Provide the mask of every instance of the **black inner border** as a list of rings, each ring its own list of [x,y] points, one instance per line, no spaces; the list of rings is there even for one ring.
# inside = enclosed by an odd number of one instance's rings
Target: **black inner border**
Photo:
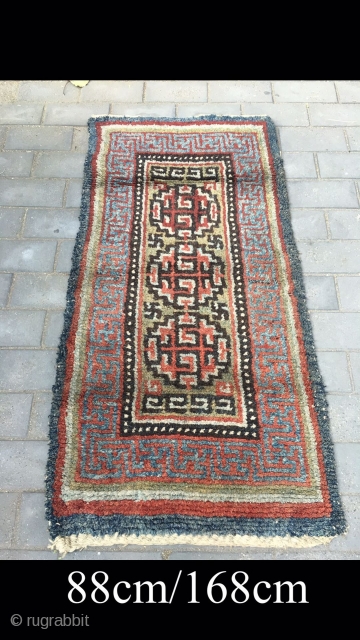
[[[252,370],[252,353],[244,281],[244,268],[241,258],[240,229],[237,215],[235,182],[236,178],[230,154],[143,154],[139,153],[137,157],[135,203],[129,264],[129,276],[124,307],[124,342],[123,407],[120,422],[121,437],[139,435],[175,435],[241,439],[255,441],[260,437],[259,423]],[[248,358],[248,371],[240,367],[248,425],[244,427],[229,426],[224,428],[202,422],[183,425],[172,423],[151,424],[146,422],[138,423],[131,422],[131,409],[134,397],[135,360],[134,345],[134,330],[137,314],[136,299],[136,287],[139,277],[139,251],[142,241],[142,197],[145,184],[144,171],[146,160],[173,162],[186,162],[221,161],[225,163],[226,171],[226,188],[228,204],[228,222],[230,233],[230,243],[233,260],[233,282],[241,287],[242,301],[237,290],[234,297],[238,328],[237,333],[240,345],[241,362]],[[240,329],[240,317],[241,325],[245,325],[245,330]],[[249,420],[252,415],[256,420]],[[245,314],[242,318],[241,313]]]

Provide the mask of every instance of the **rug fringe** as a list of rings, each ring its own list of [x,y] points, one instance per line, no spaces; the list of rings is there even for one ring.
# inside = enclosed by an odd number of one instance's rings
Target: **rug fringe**
[[[99,546],[106,547],[120,544],[126,546],[130,544],[147,546],[152,545],[173,545],[182,544],[237,547],[303,548],[307,548],[330,543],[333,537],[319,536],[304,536],[300,537],[284,536],[266,537],[234,535],[230,536],[214,535],[210,536],[181,534],[165,535],[123,535],[117,534],[101,536],[93,536],[89,534],[81,534],[68,536],[57,536],[48,547],[54,551],[58,551],[63,556],[71,552],[82,549]]]

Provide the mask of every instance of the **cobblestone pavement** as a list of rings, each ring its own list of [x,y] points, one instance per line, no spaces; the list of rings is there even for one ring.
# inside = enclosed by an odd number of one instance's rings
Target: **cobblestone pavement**
[[[349,533],[327,546],[299,552],[246,549],[131,547],[71,553],[65,559],[180,559],[191,558],[222,559],[360,558],[360,198],[360,81],[253,81],[146,81],[91,81],[83,90],[63,81],[0,81],[0,378],[0,558],[56,559],[57,555],[47,549],[48,533],[44,513],[44,472],[46,463],[48,418],[55,367],[56,348],[62,327],[67,280],[74,240],[77,230],[84,158],[87,147],[87,118],[101,114],[187,117],[205,114],[230,115],[268,114],[276,124],[286,170],[294,230],[301,254],[320,367],[327,387],[340,488],[350,528]]]

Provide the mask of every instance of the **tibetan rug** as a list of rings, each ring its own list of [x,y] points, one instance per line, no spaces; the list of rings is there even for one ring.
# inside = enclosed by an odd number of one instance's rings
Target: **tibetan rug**
[[[325,390],[318,369],[298,253],[293,239],[283,166],[272,121],[267,117],[204,117],[193,119],[132,119],[107,116],[89,119],[89,149],[85,165],[80,222],[68,288],[64,328],[59,348],[50,425],[50,450],[47,474],[47,511],[53,548],[64,553],[87,546],[119,544],[179,544],[275,546],[309,546],[326,542],[347,528],[338,493]]]

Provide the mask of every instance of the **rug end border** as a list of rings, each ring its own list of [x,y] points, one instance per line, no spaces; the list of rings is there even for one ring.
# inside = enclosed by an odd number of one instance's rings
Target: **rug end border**
[[[312,536],[306,535],[298,537],[290,536],[276,536],[272,537],[243,535],[231,535],[227,536],[215,535],[208,536],[204,535],[173,534],[169,535],[123,535],[115,533],[102,536],[94,536],[90,534],[81,534],[66,536],[57,536],[47,547],[53,551],[60,553],[61,557],[78,550],[88,549],[92,547],[110,547],[118,544],[126,547],[130,545],[148,546],[189,545],[199,546],[234,547],[240,548],[244,547],[280,549],[303,549],[323,545],[327,545],[338,535],[330,536]]]

